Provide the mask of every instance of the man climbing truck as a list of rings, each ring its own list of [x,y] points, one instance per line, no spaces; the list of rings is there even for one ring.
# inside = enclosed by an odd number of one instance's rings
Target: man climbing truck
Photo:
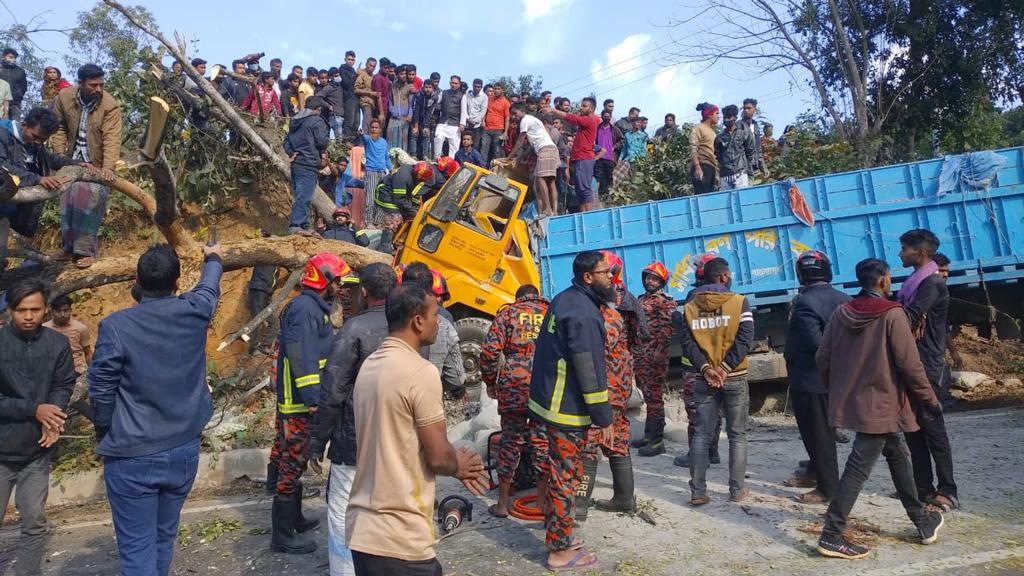
[[[612,250],[623,259],[626,288],[635,295],[644,293],[642,269],[655,260],[664,262],[670,275],[664,290],[678,304],[692,288],[696,259],[706,252],[726,258],[735,274],[733,290],[747,297],[756,316],[754,342],[749,358],[751,383],[786,378],[784,349],[790,302],[800,287],[793,262],[801,252],[818,249],[829,256],[837,272],[832,283],[838,290],[855,291],[854,263],[860,259],[899,253],[897,240],[881,233],[880,226],[896,230],[915,228],[922,210],[939,210],[932,205],[968,207],[955,212],[955,228],[972,234],[941,238],[961,257],[951,264],[950,293],[968,306],[996,307],[1019,319],[1024,313],[1012,283],[1024,277],[1024,241],[1001,221],[994,225],[985,218],[992,210],[1014,212],[1024,197],[1016,175],[1024,163],[1024,147],[971,154],[998,156],[1002,162],[987,196],[976,194],[965,180],[952,187],[939,177],[943,164],[960,162],[959,156],[751,187],[739,194],[727,191],[555,217],[529,223],[519,217],[528,195],[525,185],[473,165],[463,165],[398,233],[396,263],[422,262],[447,277],[452,297],[447,306],[456,320],[470,390],[479,385],[479,348],[499,307],[512,302],[520,285],[538,285],[544,295],[553,295],[570,285],[574,255],[586,250]],[[893,278],[897,284],[913,270],[896,269]]]

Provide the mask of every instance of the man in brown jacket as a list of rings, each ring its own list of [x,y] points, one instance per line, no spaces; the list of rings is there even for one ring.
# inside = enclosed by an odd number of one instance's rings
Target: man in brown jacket
[[[944,522],[941,512],[928,512],[918,498],[911,467],[898,433],[919,430],[908,396],[912,394],[923,408],[923,418],[932,418],[941,413],[941,408],[925,373],[908,320],[900,305],[887,299],[891,286],[889,267],[883,260],[867,259],[857,264],[856,272],[862,291],[853,300],[837,309],[825,330],[816,358],[822,381],[828,390],[828,417],[830,426],[854,430],[857,434],[836,494],[828,508],[817,550],[825,556],[849,559],[863,558],[868,555],[868,549],[845,540],[842,535],[849,515],[879,455],[884,455],[900,499],[908,515],[917,528],[923,545],[937,542],[937,532]]]
[[[105,71],[93,64],[85,64],[78,71],[78,86],[65,88],[57,96],[54,110],[62,120],[60,126],[51,139],[53,151],[101,171],[107,182],[113,181],[115,167],[120,155],[122,132],[121,106],[110,94],[103,91]],[[62,216],[61,227],[61,250],[53,259],[65,261],[73,260],[78,268],[89,268],[98,253],[98,230],[106,211],[110,188],[107,184],[75,181],[61,199]]]

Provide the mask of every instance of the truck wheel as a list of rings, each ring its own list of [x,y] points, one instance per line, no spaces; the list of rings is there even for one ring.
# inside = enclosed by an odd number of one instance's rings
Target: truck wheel
[[[471,400],[479,399],[481,385],[480,360],[481,347],[491,326],[491,321],[484,318],[470,317],[457,320],[455,325],[460,341],[460,346],[466,377],[465,384]]]

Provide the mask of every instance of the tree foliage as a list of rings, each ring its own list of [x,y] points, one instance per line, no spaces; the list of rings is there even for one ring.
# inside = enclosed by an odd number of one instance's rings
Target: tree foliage
[[[539,75],[529,74],[523,74],[513,79],[511,76],[500,76],[491,78],[486,82],[493,85],[501,84],[504,88],[507,95],[526,93],[534,97],[539,97],[543,89],[543,77]]]

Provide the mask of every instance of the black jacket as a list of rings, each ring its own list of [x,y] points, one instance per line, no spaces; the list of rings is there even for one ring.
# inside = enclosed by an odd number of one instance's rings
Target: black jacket
[[[22,338],[11,323],[0,329],[0,439],[0,462],[16,464],[27,463],[48,452],[38,445],[43,430],[35,415],[39,404],[54,404],[65,410],[74,387],[76,378],[69,342],[65,336],[54,330],[43,327],[30,339]]]
[[[917,340],[918,351],[928,377],[933,385],[938,386],[943,374],[947,332],[947,319],[949,307],[949,296],[945,279],[936,273],[921,281],[913,300],[905,309],[910,321],[914,335],[921,335]]]
[[[347,320],[334,339],[325,368],[321,403],[315,416],[310,451],[313,458],[322,455],[326,444],[330,440],[329,458],[334,463],[354,466],[356,462],[356,437],[354,413],[352,398],[356,378],[363,362],[376,350],[388,335],[387,321],[383,305],[369,308]]]
[[[605,359],[605,326],[600,307],[602,303],[592,290],[574,281],[572,286],[559,294],[551,301],[537,340],[531,379],[528,408],[532,415],[556,427],[568,429],[586,429],[591,426],[604,427],[612,424],[612,409],[609,403]]]
[[[295,115],[290,122],[289,133],[284,142],[284,147],[287,155],[298,154],[292,164],[316,170],[320,168],[321,162],[321,155],[328,145],[330,129],[327,123],[322,116],[307,108]]]
[[[327,105],[330,109],[328,114],[334,116],[339,116],[343,114],[344,95],[344,91],[341,84],[330,82],[319,90],[316,94],[322,97]]]
[[[438,108],[439,119],[437,123],[452,126],[459,126],[461,113],[461,102],[463,95],[462,91],[448,89],[443,91]]]
[[[0,165],[19,178],[21,187],[25,187],[38,185],[42,177],[65,166],[79,164],[69,158],[51,152],[44,147],[32,144],[26,144],[17,138],[12,131],[15,127],[13,122],[7,121],[0,121]]]
[[[237,106],[241,106],[247,97],[250,91],[250,85],[230,77],[225,77],[222,82],[220,91],[222,96],[231,101]]]
[[[720,169],[720,176],[730,176],[746,172],[751,174],[754,168],[755,148],[754,138],[751,132],[738,125],[733,133],[724,128],[716,137],[714,145]]]
[[[357,98],[357,96],[354,92],[354,85],[357,75],[356,69],[346,64],[340,67],[339,71],[341,78],[341,87],[344,93],[344,99],[349,100]]]
[[[20,106],[25,95],[28,89],[26,73],[24,69],[17,65],[9,66],[0,63],[0,79],[7,81],[10,86],[12,95],[12,103],[17,106]]]
[[[803,287],[798,295],[792,300],[789,326],[787,331],[784,357],[786,361],[789,386],[793,391],[812,394],[827,394],[827,389],[821,381],[815,359],[826,326],[837,308],[850,300],[850,296],[834,288],[826,282],[820,282]]]

